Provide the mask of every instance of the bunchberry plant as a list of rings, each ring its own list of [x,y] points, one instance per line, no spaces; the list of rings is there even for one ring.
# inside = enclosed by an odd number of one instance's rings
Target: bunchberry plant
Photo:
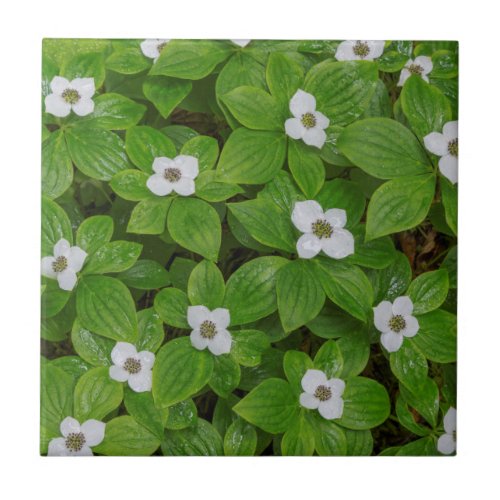
[[[456,336],[458,136],[458,48],[455,42],[292,40],[50,40],[44,40],[42,72],[42,195],[41,270],[42,287],[41,454],[52,456],[109,455],[448,455],[456,451]]]

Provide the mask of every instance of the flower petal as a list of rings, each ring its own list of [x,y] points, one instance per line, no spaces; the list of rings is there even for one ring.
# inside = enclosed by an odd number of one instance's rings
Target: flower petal
[[[143,392],[150,391],[152,387],[152,370],[148,369],[142,369],[139,373],[130,375],[128,380],[128,384],[131,389],[136,392]]]
[[[384,50],[385,45],[385,41],[383,40],[378,40],[374,41],[366,41],[366,42],[370,49],[370,53],[369,54],[365,59],[369,60],[373,60],[381,56]]]
[[[195,329],[191,332],[190,337],[191,343],[196,349],[201,350],[205,349],[208,346],[209,340],[201,336],[200,330],[199,329]]]
[[[103,441],[105,433],[106,423],[93,419],[89,419],[81,425],[81,431],[85,436],[87,446],[95,446],[99,444]]]
[[[392,311],[394,315],[403,315],[401,316],[411,315],[413,311],[413,303],[411,299],[407,296],[400,296],[395,299],[392,306]]]
[[[356,42],[353,40],[348,40],[340,43],[336,50],[335,57],[338,61],[342,61],[355,60],[359,59],[359,56],[356,56],[353,51],[353,48]]]
[[[78,91],[79,95],[83,98],[89,99],[92,98],[95,93],[95,82],[93,77],[87,77],[85,78],[76,78],[71,81],[70,84],[71,87]]]
[[[312,394],[306,392],[302,392],[299,399],[301,406],[302,406],[308,409],[317,409],[320,403],[319,399],[317,398]]]
[[[449,140],[457,139],[458,137],[458,121],[452,121],[446,123],[443,128],[443,135]]]
[[[198,305],[194,306],[189,306],[187,312],[187,319],[188,323],[191,327],[191,328],[195,329],[199,328],[202,323],[207,320],[211,320],[211,314],[210,310],[206,307],[202,305]]]
[[[71,105],[65,101],[62,97],[56,94],[50,94],[45,97],[45,110],[46,112],[58,117],[65,117],[69,115],[71,111]]]
[[[128,358],[133,358],[137,357],[137,349],[133,344],[125,342],[117,342],[111,352],[111,358],[114,364],[119,365],[117,366],[122,366]]]
[[[341,397],[345,389],[345,381],[341,379],[337,378],[333,378],[329,380],[328,380],[326,384],[327,386],[331,388],[332,392],[332,397]]]
[[[381,338],[380,339],[381,343],[385,349],[389,352],[395,352],[399,350],[403,342],[404,336],[400,333],[396,333],[392,331],[386,332],[381,334]]]
[[[314,257],[321,251],[322,245],[321,241],[318,237],[311,233],[306,233],[301,236],[298,240],[296,246],[297,252],[300,258],[310,259]]]
[[[208,349],[215,355],[226,354],[230,352],[232,343],[232,337],[229,331],[225,329],[217,330],[217,333],[213,339],[208,343]]]
[[[317,147],[317,148],[321,149],[326,141],[326,133],[322,129],[318,127],[313,127],[315,128],[307,129],[302,138],[304,142],[308,145]]]
[[[431,72],[433,68],[433,64],[431,58],[427,56],[419,56],[414,59],[414,64],[417,65],[421,66],[423,69],[422,75],[424,76]]]
[[[326,129],[329,125],[330,124],[330,120],[322,113],[318,111],[316,111],[313,113],[316,119],[316,126],[322,129]]]
[[[294,139],[301,139],[306,130],[306,129],[298,118],[290,118],[285,121],[285,128],[286,134],[290,137]]]
[[[42,275],[52,279],[56,279],[57,275],[53,268],[53,264],[55,261],[55,257],[51,256],[46,256],[48,257],[43,257],[41,260],[41,273]]]
[[[330,257],[337,259],[342,259],[354,253],[354,236],[347,230],[339,228],[335,228],[331,237],[320,240],[323,252]]]
[[[158,47],[162,42],[157,39],[150,39],[142,41],[140,45],[142,53],[147,57],[152,59],[156,59],[160,54]]]
[[[456,449],[456,443],[454,439],[452,434],[447,433],[440,436],[437,443],[437,448],[440,453],[447,455],[453,454]]]
[[[199,172],[199,163],[197,158],[193,156],[185,155],[178,155],[174,160],[175,165],[181,172],[183,177],[186,177],[190,179],[195,179]]]
[[[67,240],[63,238],[58,241],[54,246],[54,257],[67,256],[69,252],[70,248],[70,244]]]
[[[391,331],[388,324],[393,315],[392,308],[392,303],[388,301],[383,301],[373,308],[374,314],[374,323],[376,328],[383,333]]]
[[[347,221],[347,216],[346,211],[342,209],[333,208],[326,211],[324,215],[326,220],[333,226],[339,228],[343,228]]]
[[[130,373],[121,366],[117,365],[113,365],[109,367],[109,374],[110,378],[118,382],[125,382],[129,379]]]
[[[444,428],[446,433],[451,434],[455,431],[457,427],[456,420],[456,409],[452,407],[450,407],[445,415],[443,420]]]
[[[78,102],[72,105],[72,110],[79,116],[85,116],[91,114],[94,110],[94,103],[92,99],[84,97],[82,97]]]
[[[406,337],[410,337],[408,338],[415,336],[419,330],[419,325],[418,321],[414,316],[408,315],[409,316],[404,316],[404,318],[406,325],[404,329],[400,332]]]
[[[171,159],[166,157],[155,157],[152,165],[152,169],[155,173],[160,174],[163,176],[164,172],[167,168],[171,168],[175,166],[174,160]]]
[[[301,380],[301,385],[304,391],[310,394],[314,394],[315,390],[320,385],[327,384],[327,379],[326,375],[323,371],[315,369],[308,369],[304,375]]]
[[[329,420],[333,419],[337,419],[341,417],[343,413],[343,409],[344,405],[343,399],[339,397],[333,397],[328,400],[320,403],[318,409],[319,412],[322,417]]]
[[[146,183],[149,190],[158,196],[165,196],[171,193],[174,185],[170,182],[161,174],[156,173],[149,177]]]
[[[316,100],[314,96],[300,89],[299,88],[290,101],[289,107],[291,112],[295,118],[301,118],[303,114],[309,112],[311,113],[315,111],[316,107]]]
[[[217,329],[225,329],[229,326],[230,322],[230,314],[228,309],[224,308],[217,308],[211,312],[211,317],[212,321],[216,324]]]
[[[295,202],[291,217],[292,221],[296,228],[305,233],[308,233],[312,231],[312,224],[319,219],[323,219],[325,215],[319,203],[313,200],[309,200],[305,201]]]
[[[411,75],[410,71],[406,68],[403,68],[401,71],[399,80],[398,81],[397,86],[403,86],[405,82],[409,77]]]
[[[70,433],[78,433],[81,431],[81,427],[79,422],[75,419],[75,418],[67,416],[60,424],[60,431],[63,437],[67,437]]]
[[[77,272],[81,270],[83,266],[85,260],[88,254],[83,250],[77,246],[74,246],[69,249],[68,256],[68,267],[74,271]]]
[[[50,87],[53,93],[60,95],[68,88],[70,87],[70,81],[65,78],[60,76],[55,76],[51,81],[50,83]]]
[[[48,451],[47,456],[68,456],[70,453],[65,444],[65,438],[59,437],[60,438],[55,438],[50,441],[48,447]]]
[[[191,195],[195,193],[195,184],[193,179],[185,177],[181,177],[178,182],[172,183],[172,187],[175,192],[182,196],[187,196]]]
[[[442,157],[439,161],[439,169],[442,175],[448,179],[452,184],[456,184],[458,181],[458,158],[451,155],[447,155]]]
[[[241,47],[245,47],[251,40],[252,39],[231,39],[232,42]]]
[[[141,369],[144,370],[149,370],[153,367],[155,360],[155,354],[149,351],[142,351],[137,354],[137,358],[141,363]]]
[[[76,284],[77,280],[77,275],[72,269],[68,268],[63,271],[57,274],[57,279],[59,286],[62,290],[69,291],[73,290],[73,289]]]
[[[438,156],[443,156],[448,154],[448,145],[449,141],[443,134],[436,132],[432,132],[424,137],[424,144],[427,150],[434,154]]]

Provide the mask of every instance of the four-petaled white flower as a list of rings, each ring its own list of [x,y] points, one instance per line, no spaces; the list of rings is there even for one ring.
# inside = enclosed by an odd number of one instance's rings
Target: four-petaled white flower
[[[193,329],[190,335],[191,343],[196,349],[201,350],[208,348],[212,354],[218,355],[230,353],[232,341],[232,337],[230,333],[227,329],[230,323],[230,314],[228,309],[222,308],[218,308],[211,311],[206,307],[202,305],[197,305],[188,307],[187,319],[189,324]]]
[[[104,439],[106,424],[94,419],[87,420],[82,425],[75,419],[71,417],[67,417],[60,423],[60,431],[63,437],[54,438],[49,442],[48,449],[48,456],[92,456],[93,454],[91,447],[99,445]]]
[[[94,78],[74,78],[71,82],[60,76],[56,76],[51,80],[50,87],[53,92],[45,97],[45,108],[46,112],[58,117],[65,117],[69,115],[72,109],[78,116],[86,116],[94,111],[94,103],[92,99],[95,92],[95,87]]]
[[[458,182],[458,121],[451,121],[444,125],[442,133],[432,132],[424,137],[424,143],[427,150],[436,155],[441,157],[439,161],[439,167],[441,174],[454,184]]]
[[[340,61],[361,60],[373,60],[381,56],[383,52],[385,44],[385,41],[348,40],[340,43],[335,54],[336,59]]]
[[[333,208],[324,212],[318,202],[311,200],[300,202],[296,202],[294,206],[291,218],[293,223],[297,229],[304,233],[298,240],[296,246],[299,257],[308,259],[317,255],[321,250],[330,257],[337,259],[341,259],[349,255],[354,253],[354,239],[352,234],[348,230],[344,229],[347,219],[346,210]]]
[[[199,173],[198,160],[195,156],[180,155],[172,159],[161,157],[155,158],[152,167],[155,174],[149,177],[146,184],[150,191],[159,196],[164,196],[169,194],[173,191],[183,196],[189,196],[195,192],[195,185],[194,180]]]
[[[316,100],[314,96],[300,89],[299,88],[290,101],[289,106],[290,110],[294,117],[286,120],[285,125],[286,134],[294,139],[302,139],[308,145],[314,146],[321,149],[326,140],[326,134],[324,131],[329,125],[329,119],[319,111],[316,111]]]
[[[71,291],[74,287],[77,281],[77,277],[76,273],[82,269],[85,260],[87,256],[87,252],[76,246],[70,246],[70,243],[65,239],[60,239],[54,246],[54,255],[43,257],[41,261],[41,271],[42,275],[52,279],[57,279],[60,288],[67,291]]]
[[[437,448],[440,453],[448,455],[453,454],[456,450],[456,408],[450,407],[444,417],[443,423],[444,427],[445,433],[439,437],[437,444]]]
[[[401,71],[399,80],[397,86],[403,86],[406,80],[412,75],[419,75],[424,81],[429,82],[428,74],[433,70],[433,64],[431,58],[427,56],[418,56],[413,60],[409,59]]]
[[[147,57],[153,59],[155,63],[161,52],[170,40],[171,39],[148,39],[143,41],[140,45],[142,53]]]
[[[408,296],[402,296],[395,299],[393,304],[388,301],[384,301],[374,308],[374,323],[377,329],[382,332],[380,340],[382,344],[388,352],[395,352],[399,350],[405,337],[412,337],[416,335],[419,329],[419,324],[417,319],[412,315],[413,309],[413,304],[411,300]]]
[[[150,391],[152,386],[152,368],[155,361],[155,354],[148,351],[144,351],[138,352],[135,346],[129,343],[123,342],[117,342],[111,353],[111,358],[114,364],[109,369],[109,374],[111,378],[119,382],[128,382],[129,387],[136,392],[141,392]]]
[[[231,39],[231,41],[237,45],[241,46],[239,47],[244,47],[250,43],[251,39]]]
[[[337,419],[342,416],[344,403],[342,397],[345,387],[345,382],[338,378],[333,378],[328,380],[326,375],[323,371],[312,369],[308,369],[302,379],[301,384],[305,392],[301,393],[300,398],[300,404],[304,407],[310,409],[317,409],[322,417],[329,420],[333,419]]]

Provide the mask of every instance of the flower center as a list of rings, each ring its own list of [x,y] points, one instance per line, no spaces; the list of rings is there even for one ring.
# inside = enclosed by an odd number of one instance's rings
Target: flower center
[[[63,256],[58,256],[52,264],[53,271],[57,273],[59,273],[63,271],[68,267],[68,263],[67,258]]]
[[[316,388],[314,395],[316,398],[323,402],[328,400],[332,397],[332,393],[331,388],[328,387],[323,385],[321,385]]]
[[[370,52],[370,48],[366,42],[357,41],[353,48],[353,50],[354,54],[358,56],[363,58],[367,56]]]
[[[406,322],[402,315],[394,315],[389,321],[389,326],[392,331],[398,333],[402,331],[406,326]]]
[[[424,69],[422,66],[414,64],[411,64],[408,68],[411,74],[420,75],[423,73]]]
[[[301,122],[305,128],[309,129],[315,127],[316,125],[316,119],[313,113],[308,112],[304,114],[303,114],[301,118]]]
[[[202,323],[200,327],[200,334],[203,338],[210,339],[210,340],[214,338],[217,333],[216,326],[212,321],[207,320]]]
[[[163,42],[159,44],[158,43],[157,48],[158,52],[161,53],[163,49],[164,49],[167,44],[167,42]]]
[[[319,219],[312,224],[312,233],[320,239],[325,238],[330,238],[333,232],[333,229],[330,223],[325,220]]]
[[[178,182],[182,176],[181,171],[177,168],[166,168],[164,172],[164,177],[169,181],[173,183]]]
[[[81,450],[86,442],[85,435],[80,432],[78,433],[71,433],[66,437],[65,444],[66,448],[71,451],[76,452]]]
[[[459,138],[451,140],[448,144],[448,150],[449,154],[453,156],[458,157],[458,139]]]
[[[69,88],[64,90],[62,94],[62,98],[68,103],[71,104],[75,104],[79,101],[81,97],[79,93],[75,89],[71,89]]]
[[[131,374],[136,374],[140,372],[141,368],[141,363],[138,359],[132,358],[127,358],[124,364],[123,363],[123,368]]]

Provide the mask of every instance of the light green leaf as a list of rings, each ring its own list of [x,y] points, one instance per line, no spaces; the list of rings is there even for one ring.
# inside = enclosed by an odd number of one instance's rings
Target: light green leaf
[[[321,347],[316,354],[314,361],[314,367],[319,370],[323,371],[327,376],[328,379],[340,377],[343,371],[343,358],[338,344],[333,340],[327,340]]]
[[[347,450],[346,431],[340,427],[334,422],[330,420],[326,420],[316,412],[315,412],[310,415],[312,421],[312,425],[314,433],[316,452],[321,456],[343,456],[347,454]]]
[[[198,159],[199,171],[202,172],[212,169],[216,163],[219,155],[219,148],[217,140],[215,138],[206,136],[196,136],[186,142],[182,147],[180,153],[184,155],[192,156]]]
[[[154,198],[155,196],[146,185],[149,175],[139,170],[133,169],[127,169],[115,175],[110,181],[109,185],[117,195],[126,200],[133,201],[139,201],[150,198]]]
[[[114,242],[104,243],[94,254],[90,256],[83,270],[83,274],[96,274],[115,273],[125,271],[134,265],[142,251],[142,244],[126,241],[112,241]]]
[[[263,352],[267,350],[270,346],[269,338],[265,333],[257,330],[240,330],[238,331],[233,331],[232,334],[233,343],[231,349],[231,356],[241,365],[249,367],[258,366],[261,361],[261,356]]]
[[[136,347],[139,352],[143,350],[152,352],[156,352],[162,344],[165,336],[162,320],[153,307],[139,311],[137,315],[138,319],[138,333],[139,331],[138,339],[136,343]]]
[[[73,165],[67,149],[65,138],[63,131],[57,130],[49,135],[49,136],[42,144],[42,193],[49,198],[54,199],[62,195],[70,186],[73,180]]]
[[[298,395],[303,392],[301,384],[302,379],[308,369],[313,369],[314,367],[313,362],[307,354],[301,351],[289,350],[285,354],[283,361],[283,367],[287,378],[293,391]]]
[[[64,210],[55,202],[46,197],[42,197],[42,205],[41,236],[41,251],[43,256],[52,256],[54,251],[54,246],[59,240],[63,238],[72,243],[73,240],[71,223],[68,216]]]
[[[168,408],[168,417],[165,425],[165,429],[176,430],[184,429],[196,425],[198,418],[196,405],[192,399],[186,399]]]
[[[457,187],[452,185],[448,180],[441,176],[440,181],[442,201],[444,207],[446,220],[447,224],[456,236],[458,232],[458,191]]]
[[[266,79],[271,93],[278,102],[283,112],[289,113],[289,102],[295,93],[301,86],[304,76],[304,70],[291,56],[281,52],[271,52],[268,61],[266,69]]]
[[[138,393],[127,387],[124,393],[124,401],[125,407],[129,415],[134,418],[136,422],[147,429],[156,436],[160,441],[163,437],[164,431],[161,412],[155,407],[153,398],[150,391]]]
[[[322,161],[317,152],[317,148],[305,145],[302,141],[298,141],[290,140],[288,144],[288,165],[293,176],[297,184],[308,199],[313,198],[323,186],[325,179],[325,169]]]
[[[409,342],[405,341],[399,350],[390,354],[390,365],[393,373],[401,383],[411,390],[414,387],[418,388],[426,379],[428,371],[428,365],[425,356]]]
[[[85,219],[79,227],[76,234],[76,245],[91,255],[103,245],[111,240],[114,229],[114,223],[112,217],[103,215],[96,215]]]
[[[227,430],[224,437],[224,454],[227,456],[253,456],[256,450],[258,438],[255,428],[240,418],[236,418],[230,425]]]
[[[134,265],[125,271],[118,274],[117,278],[119,279],[129,287],[141,290],[150,290],[162,288],[170,284],[169,274],[163,266],[154,260],[145,259],[136,261]]]
[[[78,319],[75,319],[71,333],[71,340],[74,348],[78,355],[87,362],[94,366],[111,366],[111,352],[115,345],[115,341],[97,334],[93,333],[82,326]]]
[[[187,310],[189,305],[188,298],[185,292],[175,288],[164,288],[155,296],[154,307],[160,316],[163,322],[174,327],[186,329],[190,328],[187,322]]]
[[[283,436],[281,443],[282,456],[312,456],[314,452],[315,446],[314,428],[304,412],[301,412],[292,420]]]
[[[166,119],[191,91],[193,84],[189,81],[166,77],[158,76],[153,76],[148,78],[144,81],[143,88],[144,94],[148,100],[152,102],[162,117]]]
[[[420,275],[411,283],[407,291],[407,294],[413,302],[413,314],[417,315],[426,313],[438,308],[445,300],[447,296],[449,288],[448,272],[443,269],[435,271],[427,272]]]
[[[142,200],[133,209],[127,228],[127,232],[139,234],[161,234],[164,232],[167,215],[172,202],[172,197],[154,197],[154,198]]]
[[[92,52],[90,53],[83,53],[77,54],[72,57],[65,60],[61,65],[60,74],[71,81],[76,78],[94,78],[95,89],[99,89],[103,83],[105,78],[104,56],[100,52]]]
[[[239,384],[241,374],[239,364],[229,355],[221,355],[217,356],[214,356],[214,363],[212,376],[209,382],[209,385],[216,394],[221,397],[226,398],[236,389]]]
[[[162,445],[162,451],[165,456],[221,456],[224,454],[222,438],[212,424],[200,418],[195,425],[186,429],[174,431],[167,430]]]
[[[113,52],[106,60],[106,68],[117,73],[131,75],[143,72],[150,67],[150,61],[142,53],[139,47],[132,47],[128,48],[122,48]]]
[[[225,293],[225,286],[224,279],[220,270],[213,262],[203,260],[193,269],[188,282],[188,297],[192,305],[203,305],[212,310],[221,306],[223,302]]]

